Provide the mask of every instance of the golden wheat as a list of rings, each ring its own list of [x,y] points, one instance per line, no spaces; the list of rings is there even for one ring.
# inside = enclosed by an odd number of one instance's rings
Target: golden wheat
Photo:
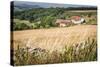
[[[17,45],[19,45],[19,43],[23,44],[19,46],[22,46],[23,47],[27,45],[28,47],[33,48],[39,47],[45,49],[52,51],[55,50],[60,50],[65,46],[67,45],[67,46],[71,46],[77,43],[81,43],[85,41],[85,39],[86,41],[88,37],[93,38],[95,37],[96,39],[96,27],[98,26],[94,25],[78,25],[70,27],[59,28],[43,29],[35,29],[31,30],[15,31],[13,33],[13,41],[12,45],[14,45],[14,49],[16,49]],[[69,45],[67,44],[71,44]]]

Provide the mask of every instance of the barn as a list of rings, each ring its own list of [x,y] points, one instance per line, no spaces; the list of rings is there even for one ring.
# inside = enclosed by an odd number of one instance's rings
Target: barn
[[[68,19],[57,19],[55,23],[59,26],[62,27],[64,27],[71,24],[81,24],[85,22],[85,19],[80,16],[73,16]]]
[[[85,19],[80,16],[72,16],[71,19],[72,23],[76,24],[80,24],[85,22]]]
[[[72,23],[70,19],[65,19],[67,20],[61,19],[57,19],[56,22],[57,25],[61,27],[64,27]]]

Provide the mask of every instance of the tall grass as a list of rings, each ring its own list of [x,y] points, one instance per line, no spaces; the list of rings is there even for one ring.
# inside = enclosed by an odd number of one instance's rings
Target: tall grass
[[[13,56],[14,63],[12,64],[17,65],[22,65],[37,64],[45,64],[58,63],[62,63],[77,62],[92,61],[96,61],[97,59],[97,41],[96,39],[92,39],[88,38],[88,40],[87,40],[83,43],[79,43],[74,45],[76,46],[69,46],[71,47],[65,46],[64,49],[61,51],[55,50],[51,52],[45,49],[40,48],[36,48],[32,49],[27,47],[25,48],[23,48],[19,46],[20,44],[18,45],[17,50],[14,51],[14,58]]]

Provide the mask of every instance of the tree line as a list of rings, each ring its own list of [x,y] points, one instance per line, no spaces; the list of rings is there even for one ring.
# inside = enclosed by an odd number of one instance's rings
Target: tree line
[[[71,8],[56,8],[50,7],[52,8],[37,8],[31,9],[20,11],[13,11],[13,16],[10,18],[13,19],[26,20],[30,22],[28,23],[23,23],[25,22],[22,23],[15,21],[12,20],[12,24],[10,24],[14,26],[10,29],[12,30],[16,30],[31,29],[35,29],[44,28],[48,28],[57,26],[55,23],[56,19],[65,19],[71,16],[72,15],[76,14],[74,13],[70,13],[66,12],[73,9],[74,10],[75,9],[73,8],[69,7]],[[74,8],[76,9],[86,9],[84,10],[88,9],[86,10],[93,9],[94,11],[94,8],[88,8],[90,7],[85,8],[77,7],[79,8]]]

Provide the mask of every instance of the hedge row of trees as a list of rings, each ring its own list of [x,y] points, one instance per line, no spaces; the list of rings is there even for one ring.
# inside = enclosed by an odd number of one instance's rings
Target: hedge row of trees
[[[26,23],[24,19],[24,21],[22,20],[20,20],[16,21],[16,19],[13,23],[12,21],[13,26],[12,30],[20,30],[33,29],[46,28],[55,27],[56,26],[55,22],[55,20],[56,22],[55,17],[47,16],[46,17],[42,17],[40,20],[42,21],[33,21],[29,22],[30,21],[26,20],[27,21]]]
[[[26,20],[30,22],[28,23],[23,23],[25,22],[22,23],[14,21],[13,25],[13,29],[11,30],[18,30],[31,29],[46,28],[54,27],[57,25],[55,23],[56,19],[65,19],[66,16],[64,15],[65,11],[65,9],[63,8],[45,8],[47,9],[43,8],[34,8],[36,9],[32,9],[20,11],[16,11],[15,10],[14,15],[12,19]]]
[[[58,17],[58,18],[62,17],[63,12],[64,14],[65,9],[63,8],[45,8],[47,9],[43,8],[34,8],[36,9],[32,9],[21,11],[15,11],[14,14],[14,18],[20,19],[23,20],[29,20],[30,22],[34,21],[38,21],[42,19],[42,17],[50,16],[53,17]]]
[[[20,11],[14,11],[12,19],[16,19],[29,21],[29,23],[23,23],[25,22],[22,23],[14,21],[12,22],[14,22],[13,25],[13,29],[11,30],[18,30],[31,29],[46,28],[54,27],[58,25],[55,24],[57,18],[58,19],[63,19],[70,18],[70,16],[75,15],[92,15],[96,13],[87,12],[85,13],[79,13],[69,12],[68,8],[35,8],[33,9],[26,10]]]

